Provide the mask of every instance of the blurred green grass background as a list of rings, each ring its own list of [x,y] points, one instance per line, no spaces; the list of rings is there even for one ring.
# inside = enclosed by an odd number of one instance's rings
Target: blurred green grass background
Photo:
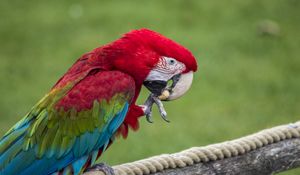
[[[31,0],[25,1],[17,0],[7,1],[1,0],[0,11],[1,20],[0,25],[0,92],[1,96],[0,105],[0,136],[16,122],[41,98],[76,59],[84,53],[96,47],[117,39],[121,34],[133,29],[142,28],[148,28],[157,31],[189,48],[198,59],[199,68],[192,87],[188,94],[179,100],[165,104],[171,123],[167,124],[160,119],[157,112],[154,116],[155,124],[149,124],[142,118],[139,132],[130,132],[128,140],[118,139],[103,156],[102,160],[112,165],[131,161],[163,153],[171,153],[194,146],[200,146],[237,138],[276,125],[293,122],[299,120],[300,114],[300,10],[300,0],[264,0],[194,1],[164,0],[144,1],[140,0],[128,1],[98,1],[94,0],[86,1],[71,0],[65,1],[37,1]],[[273,35],[263,36],[258,33],[258,26],[266,20],[271,20],[280,27],[280,32]],[[139,101],[141,103],[145,100],[147,92],[144,91]],[[282,174],[299,174],[300,170],[294,170]]]

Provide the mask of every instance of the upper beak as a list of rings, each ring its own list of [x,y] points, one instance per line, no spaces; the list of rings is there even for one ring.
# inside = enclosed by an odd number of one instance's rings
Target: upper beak
[[[173,83],[169,89],[170,89],[169,91],[170,95],[169,95],[164,99],[161,100],[169,101],[177,99],[184,95],[190,88],[192,84],[193,78],[193,72],[191,71],[186,73],[180,74],[179,75],[181,76],[177,77],[173,77],[178,79],[173,79]]]
[[[159,80],[145,81],[144,84],[146,87],[148,89],[155,95],[159,97],[159,99],[165,101],[169,101],[177,99],[184,95],[189,89],[191,86],[193,78],[193,72],[191,71],[189,72],[175,75],[170,79],[173,81],[171,85],[169,86],[167,86],[168,82]]]

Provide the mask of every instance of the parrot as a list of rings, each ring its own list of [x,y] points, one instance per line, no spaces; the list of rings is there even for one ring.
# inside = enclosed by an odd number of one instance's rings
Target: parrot
[[[78,175],[94,169],[99,169],[107,174],[113,174],[112,168],[103,164],[97,164],[96,162],[102,154],[113,142],[117,136],[126,138],[130,129],[136,131],[139,127],[139,119],[144,115],[149,122],[152,122],[152,105],[157,104],[162,119],[169,121],[162,102],[175,100],[182,96],[190,89],[194,74],[197,70],[197,61],[191,52],[183,46],[157,32],[144,28],[129,31],[114,41],[96,48],[80,57],[54,85],[47,94],[30,109],[28,113],[7,132],[0,138],[0,175]],[[150,94],[144,104],[138,105],[136,101],[144,85]]]

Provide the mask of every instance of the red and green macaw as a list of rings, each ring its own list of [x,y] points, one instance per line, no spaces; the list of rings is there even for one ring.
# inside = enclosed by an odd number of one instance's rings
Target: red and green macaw
[[[187,49],[162,35],[147,29],[141,29],[129,32],[119,39],[111,43],[95,49],[79,58],[73,65],[58,81],[46,95],[30,110],[28,114],[7,132],[0,140],[0,175],[44,175],[81,174],[88,168],[93,166],[99,157],[113,141],[115,136],[119,134],[126,138],[129,129],[138,130],[138,118],[145,115],[151,123],[151,110],[153,103],[157,104],[163,118],[167,120],[161,101],[173,100],[183,95],[189,88],[192,82],[193,74],[197,69],[196,59]],[[136,105],[135,103],[143,84],[152,92],[144,105]],[[172,85],[168,85],[168,81],[173,81]]]

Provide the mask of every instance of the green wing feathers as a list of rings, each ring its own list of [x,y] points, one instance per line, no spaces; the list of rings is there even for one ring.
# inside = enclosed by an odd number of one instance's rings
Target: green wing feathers
[[[94,101],[92,109],[77,112],[74,108],[66,112],[62,109],[58,110],[53,109],[43,108],[38,104],[30,113],[5,135],[10,135],[10,139],[3,143],[0,149],[0,152],[4,152],[5,148],[8,148],[18,138],[24,134],[24,141],[22,147],[18,150],[16,152],[23,150],[25,151],[37,145],[36,156],[40,158],[47,152],[47,157],[57,156],[55,157],[58,158],[67,153],[72,148],[69,146],[74,144],[76,137],[86,132],[93,132],[97,128],[101,131],[106,124],[112,120],[112,116],[114,116],[123,109],[126,101],[123,94],[116,94],[109,102],[105,100],[98,101]],[[22,126],[29,122],[27,127]],[[11,132],[17,130],[17,132]],[[14,158],[14,155],[10,156]]]
[[[30,112],[4,135],[0,140],[0,172],[15,172],[26,168],[30,172],[41,165],[45,167],[52,166],[54,172],[68,165],[80,157],[88,155],[106,145],[114,134],[125,118],[129,106],[134,93],[134,82],[130,77],[126,79],[123,73],[108,72],[97,75],[92,75],[84,80],[68,83],[62,87],[54,88],[32,108]],[[84,101],[89,105],[79,109],[75,107],[67,108],[63,105],[57,105],[66,97],[70,97],[68,100],[76,99],[75,104],[79,104]],[[111,76],[119,77],[120,81],[113,81],[108,85],[113,88],[104,88],[97,94],[100,85],[107,81]],[[71,98],[69,92],[83,92],[81,98]],[[83,86],[90,88],[86,90],[79,89]],[[29,160],[20,164],[21,159]],[[56,160],[62,162],[57,165]],[[17,165],[19,170],[13,169]],[[117,87],[121,84],[122,88]],[[91,86],[92,82],[96,84]]]

